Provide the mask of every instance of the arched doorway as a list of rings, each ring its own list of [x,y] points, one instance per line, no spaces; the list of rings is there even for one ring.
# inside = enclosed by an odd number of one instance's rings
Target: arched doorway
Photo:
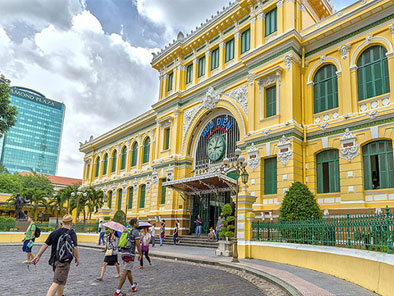
[[[240,138],[240,134],[237,122],[232,115],[222,111],[213,114],[209,117],[199,126],[197,134],[197,140],[193,148],[194,164],[195,177],[201,176],[201,183],[209,184],[203,179],[218,171],[223,163],[223,159],[227,157],[231,161],[235,161],[235,154],[236,144]],[[192,211],[191,217],[194,222],[199,214],[203,222],[202,229],[202,234],[208,234],[210,227],[216,228],[217,222],[220,215],[222,206],[227,203],[231,203],[231,187],[217,189],[219,188],[211,184],[211,190],[204,190],[199,194],[192,194]],[[195,232],[195,223],[191,223],[191,233]],[[226,174],[233,179],[233,172]]]

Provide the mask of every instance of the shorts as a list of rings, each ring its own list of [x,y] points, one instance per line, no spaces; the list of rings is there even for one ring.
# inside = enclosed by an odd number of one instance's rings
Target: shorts
[[[63,286],[65,285],[67,281],[68,275],[70,268],[70,262],[66,262],[62,263],[63,262],[56,261],[53,266],[54,275],[53,279],[53,283],[55,283]]]
[[[116,264],[118,264],[118,255],[114,255],[110,256],[105,256],[104,261],[105,262],[106,262],[108,266],[112,266]]]
[[[122,256],[123,268],[125,270],[131,271],[132,270],[135,257],[133,256]],[[126,259],[127,261],[127,262],[125,261]]]
[[[33,246],[30,247],[30,248],[27,246],[29,242],[29,240],[25,240],[23,244],[23,247],[22,248],[23,252],[30,253],[32,252],[32,248]],[[34,243],[35,239],[34,237],[32,241],[33,241]]]

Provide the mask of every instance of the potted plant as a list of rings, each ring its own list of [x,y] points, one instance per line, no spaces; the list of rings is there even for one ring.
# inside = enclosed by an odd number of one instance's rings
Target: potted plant
[[[216,250],[216,255],[219,256],[224,256],[231,257],[233,252],[233,243],[230,239],[234,237],[234,230],[235,228],[234,223],[235,217],[231,215],[233,211],[231,205],[229,204],[225,204],[222,208],[222,215],[224,216],[223,221],[222,219],[220,223],[221,225],[219,235],[220,238],[218,247]]]

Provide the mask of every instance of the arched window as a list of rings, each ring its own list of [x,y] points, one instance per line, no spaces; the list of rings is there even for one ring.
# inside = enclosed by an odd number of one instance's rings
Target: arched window
[[[112,164],[111,173],[114,173],[116,171],[117,155],[117,151],[116,149],[113,153],[112,158]]]
[[[317,182],[317,193],[321,193],[340,192],[339,169],[339,157],[338,150],[334,149],[330,149],[332,150],[327,150],[320,153],[316,155]]]
[[[120,210],[121,210],[122,202],[122,189],[119,189],[118,192],[118,205],[117,209]]]
[[[149,162],[150,145],[150,139],[149,137],[144,141],[143,154],[143,163],[145,163]]]
[[[337,75],[337,68],[333,64],[329,64],[320,68],[317,72],[314,77],[313,83],[314,109],[314,113],[318,113],[338,107],[338,98]]]
[[[128,147],[124,146],[121,152],[121,170],[124,170],[126,167],[127,150],[127,148]]]
[[[104,162],[103,175],[106,175],[107,173],[108,159],[108,154],[105,154],[104,158]]]
[[[375,189],[394,188],[394,177],[393,154],[392,141],[384,140],[369,143],[362,148],[363,157],[364,183],[364,188],[367,190]]]
[[[100,157],[98,157],[96,161],[95,168],[95,177],[97,178],[99,175],[100,161]]]
[[[139,207],[142,208],[146,207],[145,206],[145,197],[146,189],[146,185],[144,184],[145,185],[141,185],[140,190],[140,203]]]
[[[386,55],[387,51],[384,47],[380,46],[373,46],[366,49],[360,56],[357,62],[358,97],[359,101],[363,100],[383,94],[390,92],[389,79],[388,64],[388,60]]]
[[[137,165],[138,150],[138,146],[137,142],[135,142],[132,148],[132,157],[131,166],[133,167]]]
[[[128,203],[128,209],[132,209],[133,199],[133,187],[131,187],[129,188]]]
[[[111,190],[108,194],[108,208],[111,209],[112,205],[112,192]]]

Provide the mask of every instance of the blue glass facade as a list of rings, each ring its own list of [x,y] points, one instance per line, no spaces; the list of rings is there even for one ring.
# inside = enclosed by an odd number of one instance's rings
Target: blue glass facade
[[[45,174],[56,175],[65,108],[64,104],[49,99],[37,92],[32,90],[20,87],[11,87],[10,98],[11,104],[17,107],[18,113],[16,123],[3,137],[0,141],[1,161],[10,173],[34,170],[34,171]]]

